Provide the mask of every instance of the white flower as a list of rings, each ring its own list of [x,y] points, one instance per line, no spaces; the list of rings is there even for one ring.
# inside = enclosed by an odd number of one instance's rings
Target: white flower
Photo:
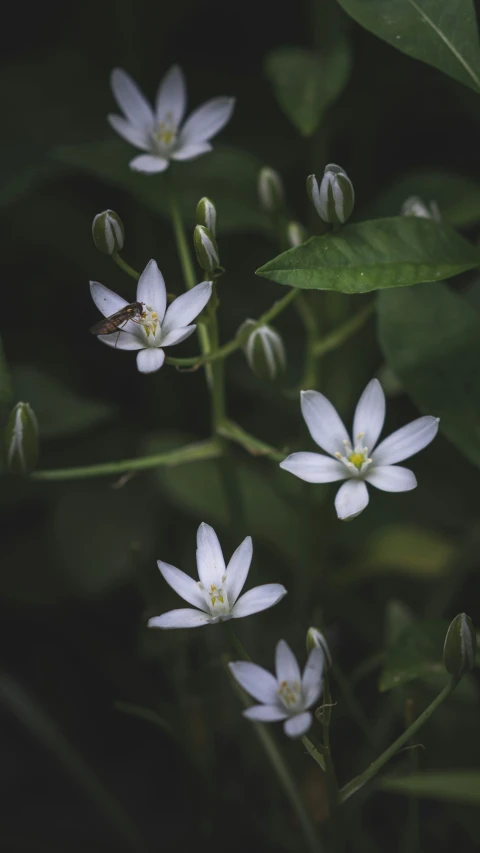
[[[379,381],[374,378],[366,387],[356,407],[353,426],[353,441],[349,436],[343,423],[334,407],[325,396],[315,391],[301,391],[302,414],[312,437],[317,444],[334,458],[315,453],[305,452],[291,454],[279,466],[310,483],[324,483],[347,480],[337,493],[335,503],[337,514],[340,519],[354,518],[367,506],[369,499],[366,483],[388,492],[399,492],[411,490],[417,486],[415,475],[409,469],[393,464],[412,456],[428,445],[437,434],[439,419],[431,416],[421,417],[396,431],[376,447],[385,419],[385,397]]]
[[[275,676],[263,668],[253,663],[241,661],[228,664],[232,674],[245,691],[262,704],[253,706],[243,712],[248,719],[260,722],[271,722],[285,720],[284,731],[289,737],[299,737],[305,734],[312,724],[312,715],[308,709],[319,699],[322,689],[324,654],[320,648],[314,648],[310,653],[302,676],[295,656],[285,640],[280,640],[276,646],[275,659]]]
[[[405,200],[400,211],[403,216],[410,216],[422,218],[432,219],[436,221],[441,221],[441,217],[440,210],[436,201],[432,200],[428,206],[419,196],[411,196]]]
[[[262,611],[278,603],[286,593],[286,589],[280,584],[267,584],[253,588],[239,597],[246,580],[250,566],[253,548],[251,537],[247,537],[235,551],[226,568],[219,540],[213,528],[205,523],[201,523],[197,533],[197,565],[199,578],[198,582],[172,565],[158,561],[158,566],[165,580],[177,593],[193,607],[171,611],[149,620],[148,627],[167,628],[189,628],[245,616]]]
[[[145,173],[163,172],[168,166],[170,160],[190,160],[213,149],[209,140],[223,128],[232,115],[235,99],[227,97],[218,97],[208,101],[193,111],[182,125],[186,108],[186,90],[183,72],[178,65],[173,65],[160,82],[153,110],[132,78],[122,69],[113,69],[111,76],[111,85],[114,97],[125,116],[108,115],[109,123],[117,133],[133,145],[148,153],[137,156],[130,163],[131,169]]]
[[[163,277],[155,261],[151,259],[138,280],[136,299],[142,305],[143,309],[139,318],[126,321],[119,331],[97,336],[103,343],[120,350],[138,350],[137,365],[139,371],[145,373],[153,372],[161,367],[165,358],[164,347],[179,343],[189,337],[196,330],[196,325],[190,325],[192,320],[202,311],[211,296],[212,282],[203,282],[179,296],[166,308],[167,296]],[[127,305],[127,301],[101,284],[91,281],[90,285],[92,297],[98,309],[107,317],[119,311]]]

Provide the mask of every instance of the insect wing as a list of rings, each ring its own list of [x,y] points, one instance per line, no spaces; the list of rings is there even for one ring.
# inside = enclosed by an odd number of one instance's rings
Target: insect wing
[[[91,333],[97,335],[105,335],[116,331],[121,325],[134,318],[141,313],[142,307],[141,303],[136,302],[134,303],[128,304],[113,314],[101,320],[90,328]]]

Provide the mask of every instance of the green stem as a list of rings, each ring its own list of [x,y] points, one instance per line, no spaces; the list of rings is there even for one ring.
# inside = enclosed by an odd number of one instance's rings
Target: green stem
[[[187,240],[182,217],[179,205],[175,195],[170,186],[170,209],[172,224],[176,241],[178,253],[184,280],[187,289],[192,289],[197,282],[195,273],[195,269],[192,260],[190,250]]]
[[[125,262],[117,252],[113,252],[111,256],[113,261],[117,264],[117,266],[125,272],[131,277],[138,282],[140,275],[135,269]]]
[[[300,384],[302,389],[315,389],[317,380],[315,348],[317,343],[318,333],[317,322],[313,308],[310,304],[306,294],[301,293],[296,302],[296,308],[304,326],[306,332],[305,351],[305,365],[302,379]]]
[[[375,743],[368,721],[363,710],[354,693],[348,680],[337,663],[332,662],[332,674],[336,681],[351,715],[363,733],[369,744],[374,747]]]
[[[340,790],[340,802],[342,803],[359,790],[372,778],[376,775],[379,771],[413,736],[428,720],[434,712],[450,695],[456,687],[460,679],[452,677],[448,683],[441,692],[424,711],[402,735],[396,740],[373,762],[367,768],[364,772],[353,779],[345,786]]]
[[[356,314],[331,332],[324,338],[316,342],[313,352],[314,358],[319,358],[328,352],[338,348],[363,326],[366,321],[373,313],[375,309],[375,302],[370,302],[365,306]]]
[[[305,735],[300,739],[306,748],[308,753],[316,762],[319,765],[324,773],[326,769],[325,763],[325,759],[323,754],[317,746],[315,746],[311,739]]]
[[[324,705],[322,715],[324,758],[325,764],[325,775],[329,804],[332,832],[333,846],[335,851],[340,851],[343,847],[343,843],[342,839],[343,835],[339,812],[339,789],[331,753],[330,732],[330,724],[332,703],[332,699],[328,675],[325,673],[323,693]]]
[[[239,444],[253,456],[265,456],[275,461],[282,462],[286,454],[274,448],[246,432],[242,427],[229,420],[225,420],[219,424],[218,431],[219,435]]]

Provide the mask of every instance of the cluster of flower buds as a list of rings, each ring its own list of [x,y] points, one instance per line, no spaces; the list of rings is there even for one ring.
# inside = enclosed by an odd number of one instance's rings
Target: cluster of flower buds
[[[220,263],[218,246],[215,238],[217,217],[215,206],[207,197],[203,197],[199,202],[196,209],[196,225],[194,231],[194,245],[197,258],[199,265],[209,277],[213,277],[215,273],[220,267]]]
[[[256,328],[256,321],[247,318],[237,331],[237,336],[243,336],[248,329],[252,329],[245,342],[243,348],[248,363],[253,372],[261,379],[275,380],[279,372],[284,372],[286,365],[286,357],[285,348],[281,337],[277,331],[268,325],[264,325]]]
[[[5,431],[6,461],[8,470],[18,474],[27,474],[35,468],[38,457],[38,424],[36,416],[30,405],[24,402],[18,402],[10,414]]]
[[[269,167],[264,167],[259,171],[258,182],[258,193],[261,206],[267,214],[274,215],[284,210],[285,206],[285,196],[282,178],[277,171]]]
[[[444,647],[444,663],[446,668],[450,675],[459,678],[470,671],[474,668],[477,645],[476,633],[470,617],[463,613],[456,616],[450,625],[446,637]]]
[[[441,215],[437,202],[431,200],[428,206],[419,196],[411,196],[404,201],[401,210],[401,215],[406,216],[410,216],[422,218],[432,219],[436,221],[441,221]]]
[[[94,243],[97,249],[103,253],[109,255],[122,250],[124,243],[124,227],[120,218],[116,212],[108,209],[96,215],[94,218],[92,226],[92,234]]]
[[[340,166],[333,164],[328,164],[325,168],[323,176],[319,186],[316,176],[312,174],[307,177],[306,185],[308,194],[319,216],[325,223],[334,224],[343,224],[347,222],[353,211],[355,197],[353,185],[347,174]]]

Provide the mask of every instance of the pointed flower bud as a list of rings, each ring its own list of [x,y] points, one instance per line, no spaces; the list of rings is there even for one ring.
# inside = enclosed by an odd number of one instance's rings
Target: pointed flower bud
[[[294,247],[300,245],[305,242],[307,238],[307,234],[305,229],[299,222],[293,221],[288,224],[287,229],[287,240],[290,247]]]
[[[438,204],[434,201],[430,201],[429,206],[418,196],[411,196],[404,201],[401,210],[401,215],[406,216],[411,216],[430,219],[437,221],[441,221],[441,216]]]
[[[463,613],[456,616],[450,625],[446,637],[444,647],[444,663],[447,670],[451,675],[459,678],[473,669],[475,661],[476,650],[477,644],[475,631],[470,617]]]
[[[344,224],[350,217],[353,211],[354,203],[354,191],[352,183],[343,169],[336,164],[328,164],[325,168],[323,177],[319,186],[315,174],[307,177],[307,192],[312,201],[319,216],[324,222],[334,224]]]
[[[216,233],[216,225],[217,215],[215,206],[211,200],[207,197],[202,197],[198,203],[196,210],[196,224],[203,226],[209,230],[211,234],[215,237]]]
[[[258,192],[261,205],[266,213],[275,214],[283,209],[285,203],[283,182],[278,172],[269,167],[264,167],[259,171],[258,182]]]
[[[308,654],[314,647],[320,648],[324,654],[326,670],[330,668],[332,664],[332,659],[328,645],[324,635],[316,627],[310,627],[307,633],[306,642],[307,650]]]
[[[281,336],[272,327],[265,325],[254,330],[255,320],[247,319],[238,330],[237,335],[244,334],[249,328],[253,329],[243,347],[249,366],[259,378],[264,379],[274,380],[279,372],[284,372],[286,365],[286,355],[284,346]]]
[[[122,250],[124,243],[124,226],[118,214],[111,210],[107,210],[95,216],[92,226],[92,234],[94,243],[97,249],[103,253],[109,255]]]
[[[219,267],[220,263],[217,243],[211,232],[204,226],[200,225],[196,225],[194,231],[194,245],[199,265],[208,275],[212,275],[215,270]]]
[[[7,468],[14,473],[27,474],[35,468],[38,456],[38,423],[34,412],[28,403],[18,402],[10,414],[5,432],[6,456]]]

